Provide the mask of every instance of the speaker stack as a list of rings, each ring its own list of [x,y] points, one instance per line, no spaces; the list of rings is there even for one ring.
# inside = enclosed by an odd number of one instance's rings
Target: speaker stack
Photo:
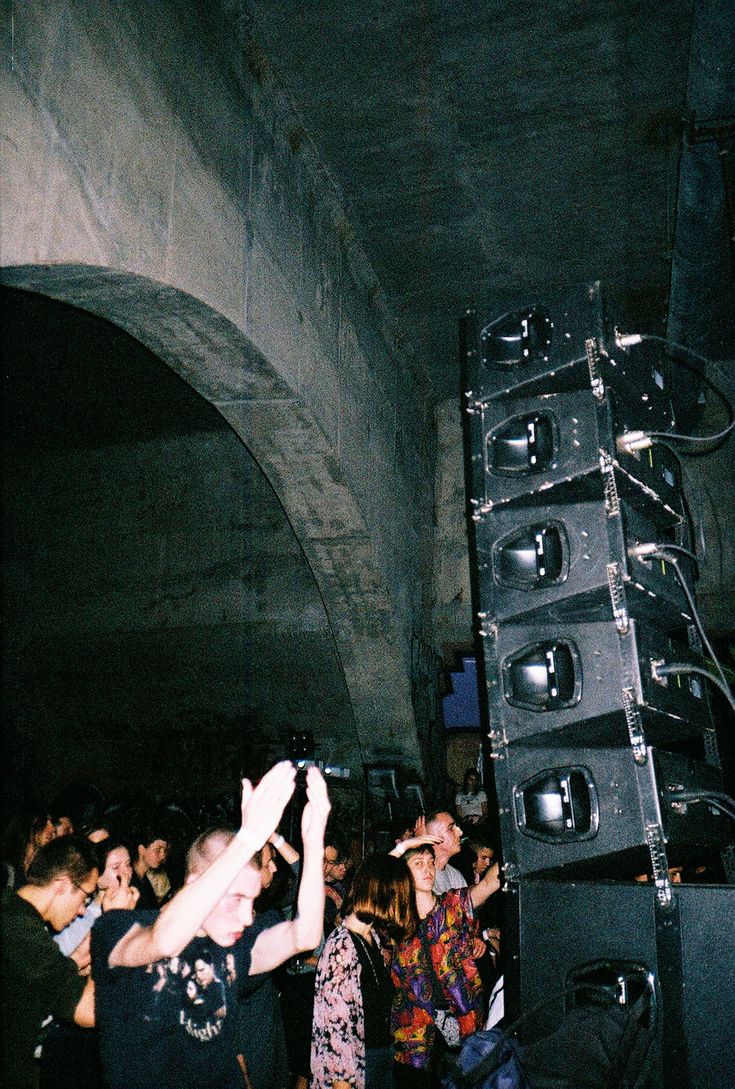
[[[735,1017],[732,935],[735,930],[735,888],[672,885],[671,868],[708,862],[732,840],[732,825],[719,809],[678,796],[706,798],[723,789],[720,763],[698,636],[691,606],[696,569],[678,459],[670,446],[639,443],[640,434],[673,430],[670,366],[660,352],[645,343],[621,348],[607,317],[600,284],[593,284],[554,308],[537,305],[484,324],[471,309],[461,322],[468,504],[478,658],[500,814],[500,829],[511,924],[506,939],[506,1007],[513,1017],[548,997],[547,1029],[562,1018],[577,980],[603,979],[623,1006],[632,990],[622,980],[648,979],[657,1000],[652,1086],[723,1086],[731,1076]],[[729,961],[712,951],[718,921],[729,917]]]

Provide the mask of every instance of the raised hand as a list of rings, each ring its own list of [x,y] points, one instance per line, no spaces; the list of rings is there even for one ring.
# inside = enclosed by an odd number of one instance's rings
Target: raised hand
[[[302,839],[304,846],[322,850],[324,833],[331,806],[328,795],[326,783],[319,769],[315,767],[308,767],[306,781],[307,802],[302,815],[301,827]]]
[[[111,883],[104,888],[101,903],[102,912],[119,909],[134,909],[140,895],[140,890],[130,886],[128,879],[122,875],[117,875]]]
[[[254,789],[249,780],[244,779],[242,785],[242,822],[238,837],[247,840],[256,851],[261,848],[278,826],[284,810],[294,791],[296,772],[291,761],[282,761],[269,770]]]
[[[476,884],[470,887],[470,895],[473,905],[476,909],[482,906],[485,901],[500,888],[501,884],[499,873],[499,864],[494,862],[488,869],[480,881]]]
[[[409,837],[400,841],[390,853],[394,857],[400,858],[409,850],[430,844],[435,845],[441,842],[441,837],[425,833]]]
[[[499,863],[495,861],[488,869],[483,879],[490,887],[492,892],[496,891],[501,887]]]

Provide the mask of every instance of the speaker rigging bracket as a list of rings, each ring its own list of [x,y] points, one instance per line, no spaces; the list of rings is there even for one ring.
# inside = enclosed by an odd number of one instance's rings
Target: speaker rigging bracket
[[[600,355],[598,342],[596,338],[589,338],[585,340],[585,352],[590,375],[590,379],[593,396],[599,401],[603,401],[605,394],[605,388],[600,369]]]
[[[629,616],[626,605],[626,598],[620,564],[616,561],[606,564],[606,571],[616,629],[621,634],[627,634],[629,630]]]
[[[632,753],[636,764],[643,765],[647,762],[648,754],[641,716],[638,708],[634,689],[625,686],[622,690],[624,711]]]
[[[661,908],[665,909],[673,906],[673,893],[668,871],[668,860],[666,854],[664,837],[659,823],[651,823],[646,825],[646,835],[651,861],[657,900]]]
[[[605,507],[609,517],[617,516],[620,512],[620,505],[618,491],[615,476],[613,458],[602,449],[600,452],[600,466],[603,484]]]

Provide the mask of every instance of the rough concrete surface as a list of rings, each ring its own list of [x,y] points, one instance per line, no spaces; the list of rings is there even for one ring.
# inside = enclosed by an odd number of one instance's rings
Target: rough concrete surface
[[[120,325],[147,346],[217,406],[261,464],[303,546],[336,636],[357,731],[374,752],[415,766],[419,760],[411,696],[410,645],[428,622],[427,597],[422,588],[432,551],[431,506],[433,444],[427,395],[417,364],[397,341],[370,267],[346,228],[337,197],[306,148],[300,152],[287,102],[275,82],[258,82],[225,20],[203,28],[192,9],[169,2],[97,3],[69,0],[50,9],[15,1],[6,30],[5,169],[0,248],[6,283],[73,303]]]

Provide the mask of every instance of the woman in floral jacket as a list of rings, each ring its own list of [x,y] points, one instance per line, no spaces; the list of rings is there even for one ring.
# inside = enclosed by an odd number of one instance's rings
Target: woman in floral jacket
[[[402,940],[413,932],[416,922],[413,886],[407,866],[402,860],[385,855],[372,855],[365,859],[355,875],[351,891],[344,906],[344,922],[330,934],[319,960],[316,978],[311,1063],[312,1089],[392,1089],[392,1043],[389,1022],[392,997],[392,987],[379,942]]]
[[[438,897],[434,894],[435,864],[433,848],[426,843],[416,846],[413,839],[405,855],[415,890],[419,922],[416,932],[395,948],[392,965],[392,977],[395,990],[392,1014],[392,1025],[396,1064],[396,1083],[400,1089],[426,1089],[436,1083],[435,1060],[437,1056],[438,1032],[452,1048],[480,1027],[482,990],[480,976],[472,955],[477,935],[470,893],[466,888],[450,890]]]

